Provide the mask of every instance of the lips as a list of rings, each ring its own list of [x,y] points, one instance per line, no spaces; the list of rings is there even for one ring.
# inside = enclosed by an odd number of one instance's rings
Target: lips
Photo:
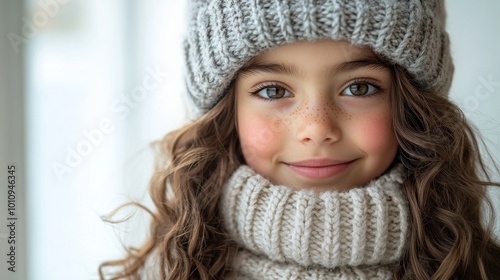
[[[354,160],[349,161],[345,161],[330,159],[312,159],[308,160],[293,162],[287,162],[286,164],[291,170],[299,175],[312,179],[323,179],[331,177],[337,175],[346,169]]]

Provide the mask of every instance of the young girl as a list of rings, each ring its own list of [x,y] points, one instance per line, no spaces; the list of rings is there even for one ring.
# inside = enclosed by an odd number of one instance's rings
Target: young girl
[[[164,157],[151,181],[150,193],[155,204],[150,236],[142,248],[130,249],[125,259],[102,264],[101,268],[118,265],[122,270],[111,278],[177,279],[496,279],[500,273],[500,248],[488,230],[481,225],[486,185],[500,186],[490,181],[473,130],[458,107],[447,99],[453,72],[443,3],[435,0],[358,0],[290,1],[268,0],[200,0],[191,2],[189,27],[185,44],[187,83],[195,120],[184,127],[167,135],[159,144]]]

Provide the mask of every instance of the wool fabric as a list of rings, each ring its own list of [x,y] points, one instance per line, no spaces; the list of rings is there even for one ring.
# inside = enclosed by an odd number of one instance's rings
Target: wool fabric
[[[235,279],[392,279],[392,273],[404,254],[409,233],[409,215],[408,204],[401,188],[403,179],[401,166],[396,167],[363,187],[358,187],[345,192],[332,191],[316,192],[309,190],[297,190],[284,186],[274,185],[245,165],[235,171],[224,188],[221,200],[221,214],[230,237],[235,240],[240,248],[233,265]]]
[[[425,91],[448,95],[453,73],[453,67],[450,51],[448,34],[445,29],[445,13],[443,0],[191,0],[188,10],[188,27],[184,42],[184,50],[186,65],[186,82],[191,108],[190,116],[199,117],[215,105],[222,96],[226,93],[238,70],[255,56],[266,50],[279,45],[301,41],[313,41],[325,39],[346,40],[357,46],[367,46],[390,62],[404,67],[419,88]]]

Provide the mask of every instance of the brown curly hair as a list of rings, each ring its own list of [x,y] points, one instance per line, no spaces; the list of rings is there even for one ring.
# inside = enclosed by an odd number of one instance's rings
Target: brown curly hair
[[[394,130],[400,147],[400,159],[403,163],[406,177],[404,189],[409,202],[412,221],[412,232],[410,236],[410,246],[401,266],[400,276],[405,273],[405,269],[413,272],[417,279],[494,279],[493,275],[500,276],[500,249],[497,242],[492,239],[490,223],[486,231],[481,224],[482,215],[481,208],[483,201],[491,212],[493,207],[485,194],[487,186],[500,186],[497,182],[491,182],[485,163],[481,157],[475,129],[469,124],[461,110],[454,104],[440,94],[424,92],[413,86],[402,68],[394,67],[392,105]]]
[[[424,92],[415,87],[403,69],[395,65],[389,65],[393,75],[391,102],[394,129],[399,145],[398,160],[403,163],[406,177],[403,188],[409,201],[412,223],[409,248],[394,275],[394,279],[492,279],[500,274],[500,247],[491,234],[491,221],[488,227],[482,227],[482,203],[491,211],[492,207],[485,194],[486,186],[500,186],[490,180],[485,163],[481,157],[476,133],[459,108],[439,93]],[[120,260],[105,262],[99,268],[100,279],[104,279],[104,268],[117,266],[122,269],[109,279],[139,279],[147,256],[157,258],[161,279],[225,279],[231,274],[231,264],[236,248],[224,230],[219,213],[219,199],[222,187],[233,171],[244,162],[239,143],[236,126],[235,97],[230,90],[214,108],[201,118],[169,134],[155,145],[159,148],[160,162],[151,180],[150,194],[157,210],[153,214],[149,237],[140,248],[129,248],[126,257]]]

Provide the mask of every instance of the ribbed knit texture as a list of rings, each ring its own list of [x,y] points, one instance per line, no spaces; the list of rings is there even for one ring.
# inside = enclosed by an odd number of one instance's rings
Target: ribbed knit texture
[[[237,71],[253,57],[265,50],[282,44],[306,40],[311,41],[324,39],[347,40],[354,44],[367,46],[393,63],[403,66],[415,81],[422,89],[447,95],[452,80],[453,68],[450,52],[448,35],[445,30],[445,19],[444,4],[442,0],[192,0],[189,6],[189,24],[184,43],[186,64],[186,81],[188,93],[194,106],[191,115],[198,116],[212,108],[227,90]]]
[[[352,189],[346,192],[331,191],[316,193],[309,190],[296,190],[283,186],[275,186],[247,166],[241,166],[232,176],[225,187],[221,202],[221,214],[224,218],[226,229],[241,249],[234,263],[235,275],[238,279],[391,279],[394,266],[398,263],[406,249],[409,227],[409,213],[406,199],[401,189],[402,180],[401,169],[396,168],[369,183],[366,187]]]

